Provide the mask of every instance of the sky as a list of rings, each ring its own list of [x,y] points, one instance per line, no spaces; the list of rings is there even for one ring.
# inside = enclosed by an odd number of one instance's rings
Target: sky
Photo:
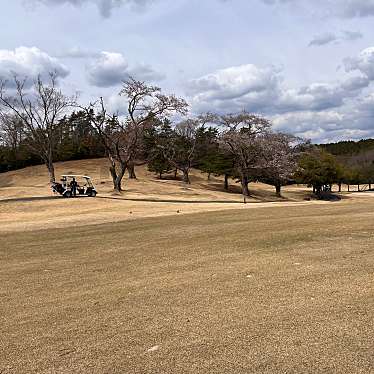
[[[163,92],[183,96],[190,103],[190,115],[196,115],[203,112],[232,113],[244,110],[270,118],[275,129],[319,142],[329,142],[348,139],[356,140],[374,136],[374,0],[78,0],[15,0],[2,2],[2,31],[0,35],[0,79],[8,81],[8,89],[12,90],[12,76],[28,77],[30,84],[37,75],[44,77],[54,70],[58,76],[61,88],[68,94],[78,92],[80,102],[85,105],[103,95],[111,111],[123,111],[125,107],[124,99],[118,95],[122,81],[131,76],[162,88]]]

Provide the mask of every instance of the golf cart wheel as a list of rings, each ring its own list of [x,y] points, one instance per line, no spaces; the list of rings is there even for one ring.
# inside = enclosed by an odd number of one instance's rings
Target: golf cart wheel
[[[66,198],[71,198],[72,196],[72,195],[71,191],[66,191],[63,196]]]
[[[92,197],[96,197],[97,193],[96,191],[91,191],[89,196]]]

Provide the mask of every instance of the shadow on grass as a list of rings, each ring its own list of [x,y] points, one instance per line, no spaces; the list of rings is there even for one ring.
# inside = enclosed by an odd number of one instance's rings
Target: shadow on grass
[[[59,199],[68,200],[72,200],[66,198],[62,196],[57,195],[55,196],[41,196],[27,197],[11,198],[1,199],[0,197],[0,204],[5,203],[10,203],[25,202],[42,201],[55,200]],[[89,196],[77,196],[73,199],[84,198],[89,198]]]
[[[0,199],[0,204],[4,203],[21,202],[43,201],[48,200],[52,200],[57,199],[62,197],[54,196],[39,196],[37,197],[30,197],[12,198]]]
[[[139,202],[162,203],[169,203],[192,204],[244,204],[243,200],[192,200],[168,199],[146,198],[131,198],[119,196],[117,197],[113,196],[96,196],[96,199],[101,199],[123,201]],[[88,196],[78,196],[74,198],[66,199],[61,196],[40,196],[36,197],[26,197],[14,198],[0,199],[0,204],[5,203],[31,202],[36,201],[45,201],[61,199],[68,200],[74,199],[89,198]],[[297,200],[290,199],[286,197],[282,197],[277,200],[265,200],[259,196],[251,195],[248,199],[253,200],[246,203],[251,204],[261,203],[282,202],[297,202]],[[343,199],[347,199],[351,198],[347,196],[341,197],[337,197],[335,194],[334,198],[328,199],[319,199],[319,200],[332,202],[339,201]],[[318,200],[312,198],[309,200]]]
[[[189,200],[167,199],[139,198],[113,197],[107,196],[97,196],[96,199],[104,199],[122,201],[142,202],[161,203],[183,203],[188,204],[197,203],[201,204],[203,203],[210,204],[214,203],[225,204],[243,204],[243,201],[212,200]],[[0,204],[5,203],[33,202],[36,201],[44,201],[62,199],[66,200],[70,200],[73,198],[66,199],[61,196],[40,196],[38,197],[28,197],[12,198],[0,199]],[[89,198],[86,196],[78,196],[72,199]]]
[[[241,201],[221,200],[190,200],[168,199],[164,199],[142,198],[136,198],[116,197],[102,196],[98,196],[95,198],[106,199],[124,201],[140,202],[163,203],[174,203],[191,204],[195,203],[202,204],[212,204],[216,203],[221,204],[243,204],[243,202]]]

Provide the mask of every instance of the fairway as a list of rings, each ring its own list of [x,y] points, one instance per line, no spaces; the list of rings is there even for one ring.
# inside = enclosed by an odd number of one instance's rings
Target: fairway
[[[160,217],[141,218],[121,222],[47,229],[1,234],[0,266],[0,373],[124,373],[220,373],[374,373],[374,289],[373,270],[374,198],[369,195],[334,203],[217,211]]]

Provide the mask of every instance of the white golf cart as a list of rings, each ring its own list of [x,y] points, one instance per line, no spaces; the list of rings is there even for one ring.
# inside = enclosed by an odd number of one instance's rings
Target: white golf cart
[[[54,193],[59,194],[66,198],[76,197],[81,196],[95,197],[97,194],[97,192],[93,184],[92,185],[91,177],[82,175],[62,175],[60,182],[53,183],[51,187]]]

